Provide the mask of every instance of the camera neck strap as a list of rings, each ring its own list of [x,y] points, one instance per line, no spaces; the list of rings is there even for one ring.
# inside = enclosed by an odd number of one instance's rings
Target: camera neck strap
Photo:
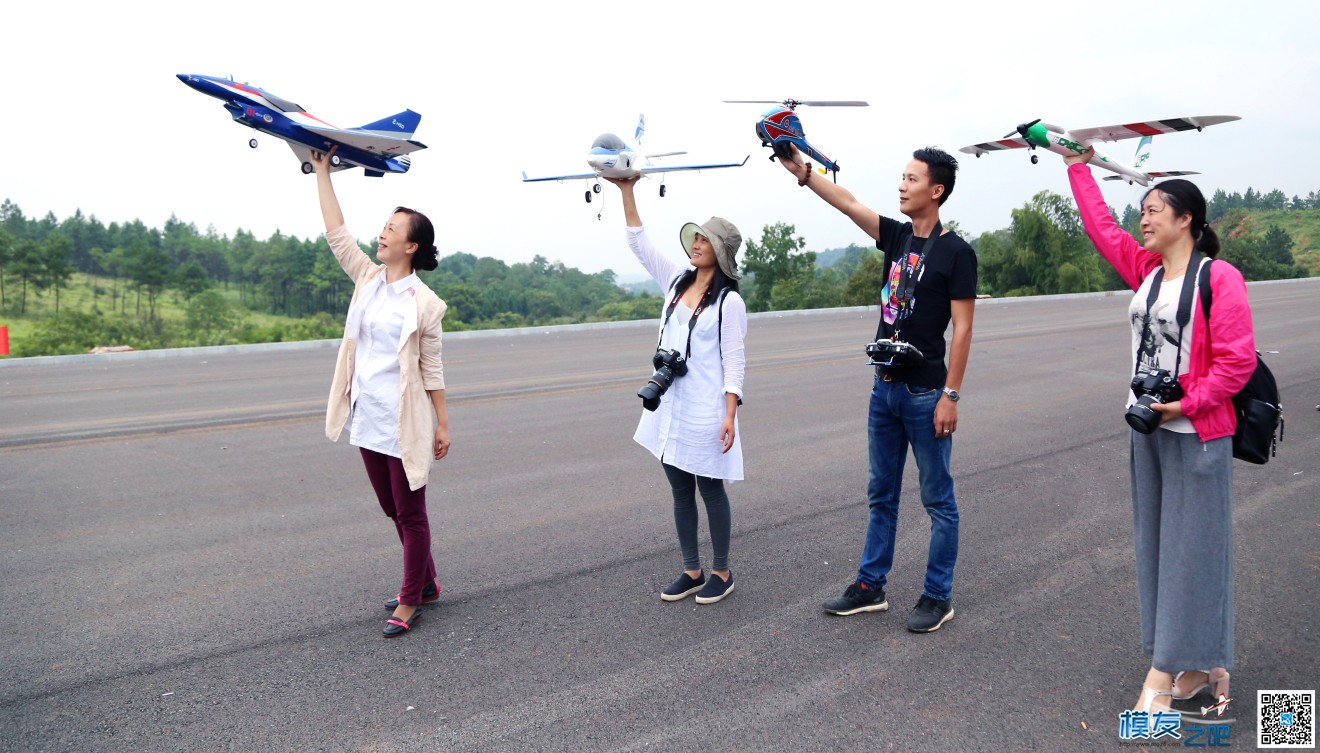
[[[1194,251],[1189,260],[1183,276],[1180,298],[1175,320],[1178,325],[1178,336],[1176,344],[1177,353],[1175,361],[1175,368],[1172,373],[1175,378],[1180,374],[1183,330],[1191,317],[1192,299],[1196,286],[1200,265],[1205,259],[1199,251]],[[1146,310],[1143,318],[1141,344],[1148,342],[1151,328],[1152,310],[1158,298],[1165,270],[1162,266],[1156,270],[1151,282],[1146,301]],[[1140,346],[1139,344],[1134,375],[1140,372]]]
[[[937,219],[929,236],[925,239],[916,259],[909,264],[911,257],[911,249],[916,237],[914,233],[905,238],[900,256],[896,263],[901,265],[898,282],[890,294],[897,310],[892,339],[897,339],[903,323],[911,314],[913,307],[913,297],[917,281],[922,277],[926,255],[942,232],[942,223]],[[876,340],[883,338],[883,315],[877,329]]]
[[[684,355],[685,360],[690,357],[691,342],[693,330],[696,322],[701,313],[709,306],[709,285],[702,295],[699,304],[694,310],[688,324],[687,340]],[[673,286],[674,294],[672,299],[666,309],[657,343],[657,351],[661,346],[665,328],[670,318],[678,304],[684,291],[677,291],[678,279]],[[721,296],[725,289],[721,289],[720,294]]]

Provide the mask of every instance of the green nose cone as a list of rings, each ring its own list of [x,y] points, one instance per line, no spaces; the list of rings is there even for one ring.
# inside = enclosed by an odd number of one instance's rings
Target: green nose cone
[[[1050,144],[1047,127],[1039,123],[1036,123],[1027,129],[1027,132],[1025,137],[1028,142],[1036,146],[1044,148],[1049,148]]]

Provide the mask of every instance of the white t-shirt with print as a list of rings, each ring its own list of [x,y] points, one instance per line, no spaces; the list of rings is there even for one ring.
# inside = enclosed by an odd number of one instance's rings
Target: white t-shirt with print
[[[1191,315],[1181,334],[1181,361],[1178,360],[1179,328],[1176,319],[1183,283],[1183,276],[1162,279],[1158,297],[1150,311],[1150,324],[1143,342],[1143,322],[1146,315],[1146,302],[1157,267],[1143,282],[1131,301],[1128,312],[1132,330],[1133,373],[1163,369],[1173,372],[1176,367],[1180,378],[1188,372],[1190,365],[1190,344],[1197,321],[1199,301],[1196,293],[1193,297]],[[1160,425],[1161,429],[1184,433],[1195,433],[1191,420],[1183,416]],[[1136,403],[1136,396],[1129,388],[1127,406]],[[1188,270],[1193,275],[1198,270]]]

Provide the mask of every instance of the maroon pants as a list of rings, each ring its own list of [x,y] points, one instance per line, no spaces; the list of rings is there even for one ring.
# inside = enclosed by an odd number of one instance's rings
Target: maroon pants
[[[398,600],[404,605],[421,605],[423,587],[436,579],[436,571],[431,554],[431,537],[425,501],[425,487],[411,491],[401,459],[359,447],[369,479],[384,512],[394,523],[403,548],[404,560],[404,574]]]

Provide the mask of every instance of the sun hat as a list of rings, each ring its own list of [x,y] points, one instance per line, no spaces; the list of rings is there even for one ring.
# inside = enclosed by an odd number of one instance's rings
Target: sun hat
[[[687,255],[691,258],[691,249],[697,235],[706,237],[714,249],[719,268],[729,278],[733,280],[740,279],[736,256],[742,242],[742,237],[736,226],[723,218],[712,217],[703,225],[689,222],[680,229],[680,240]]]

